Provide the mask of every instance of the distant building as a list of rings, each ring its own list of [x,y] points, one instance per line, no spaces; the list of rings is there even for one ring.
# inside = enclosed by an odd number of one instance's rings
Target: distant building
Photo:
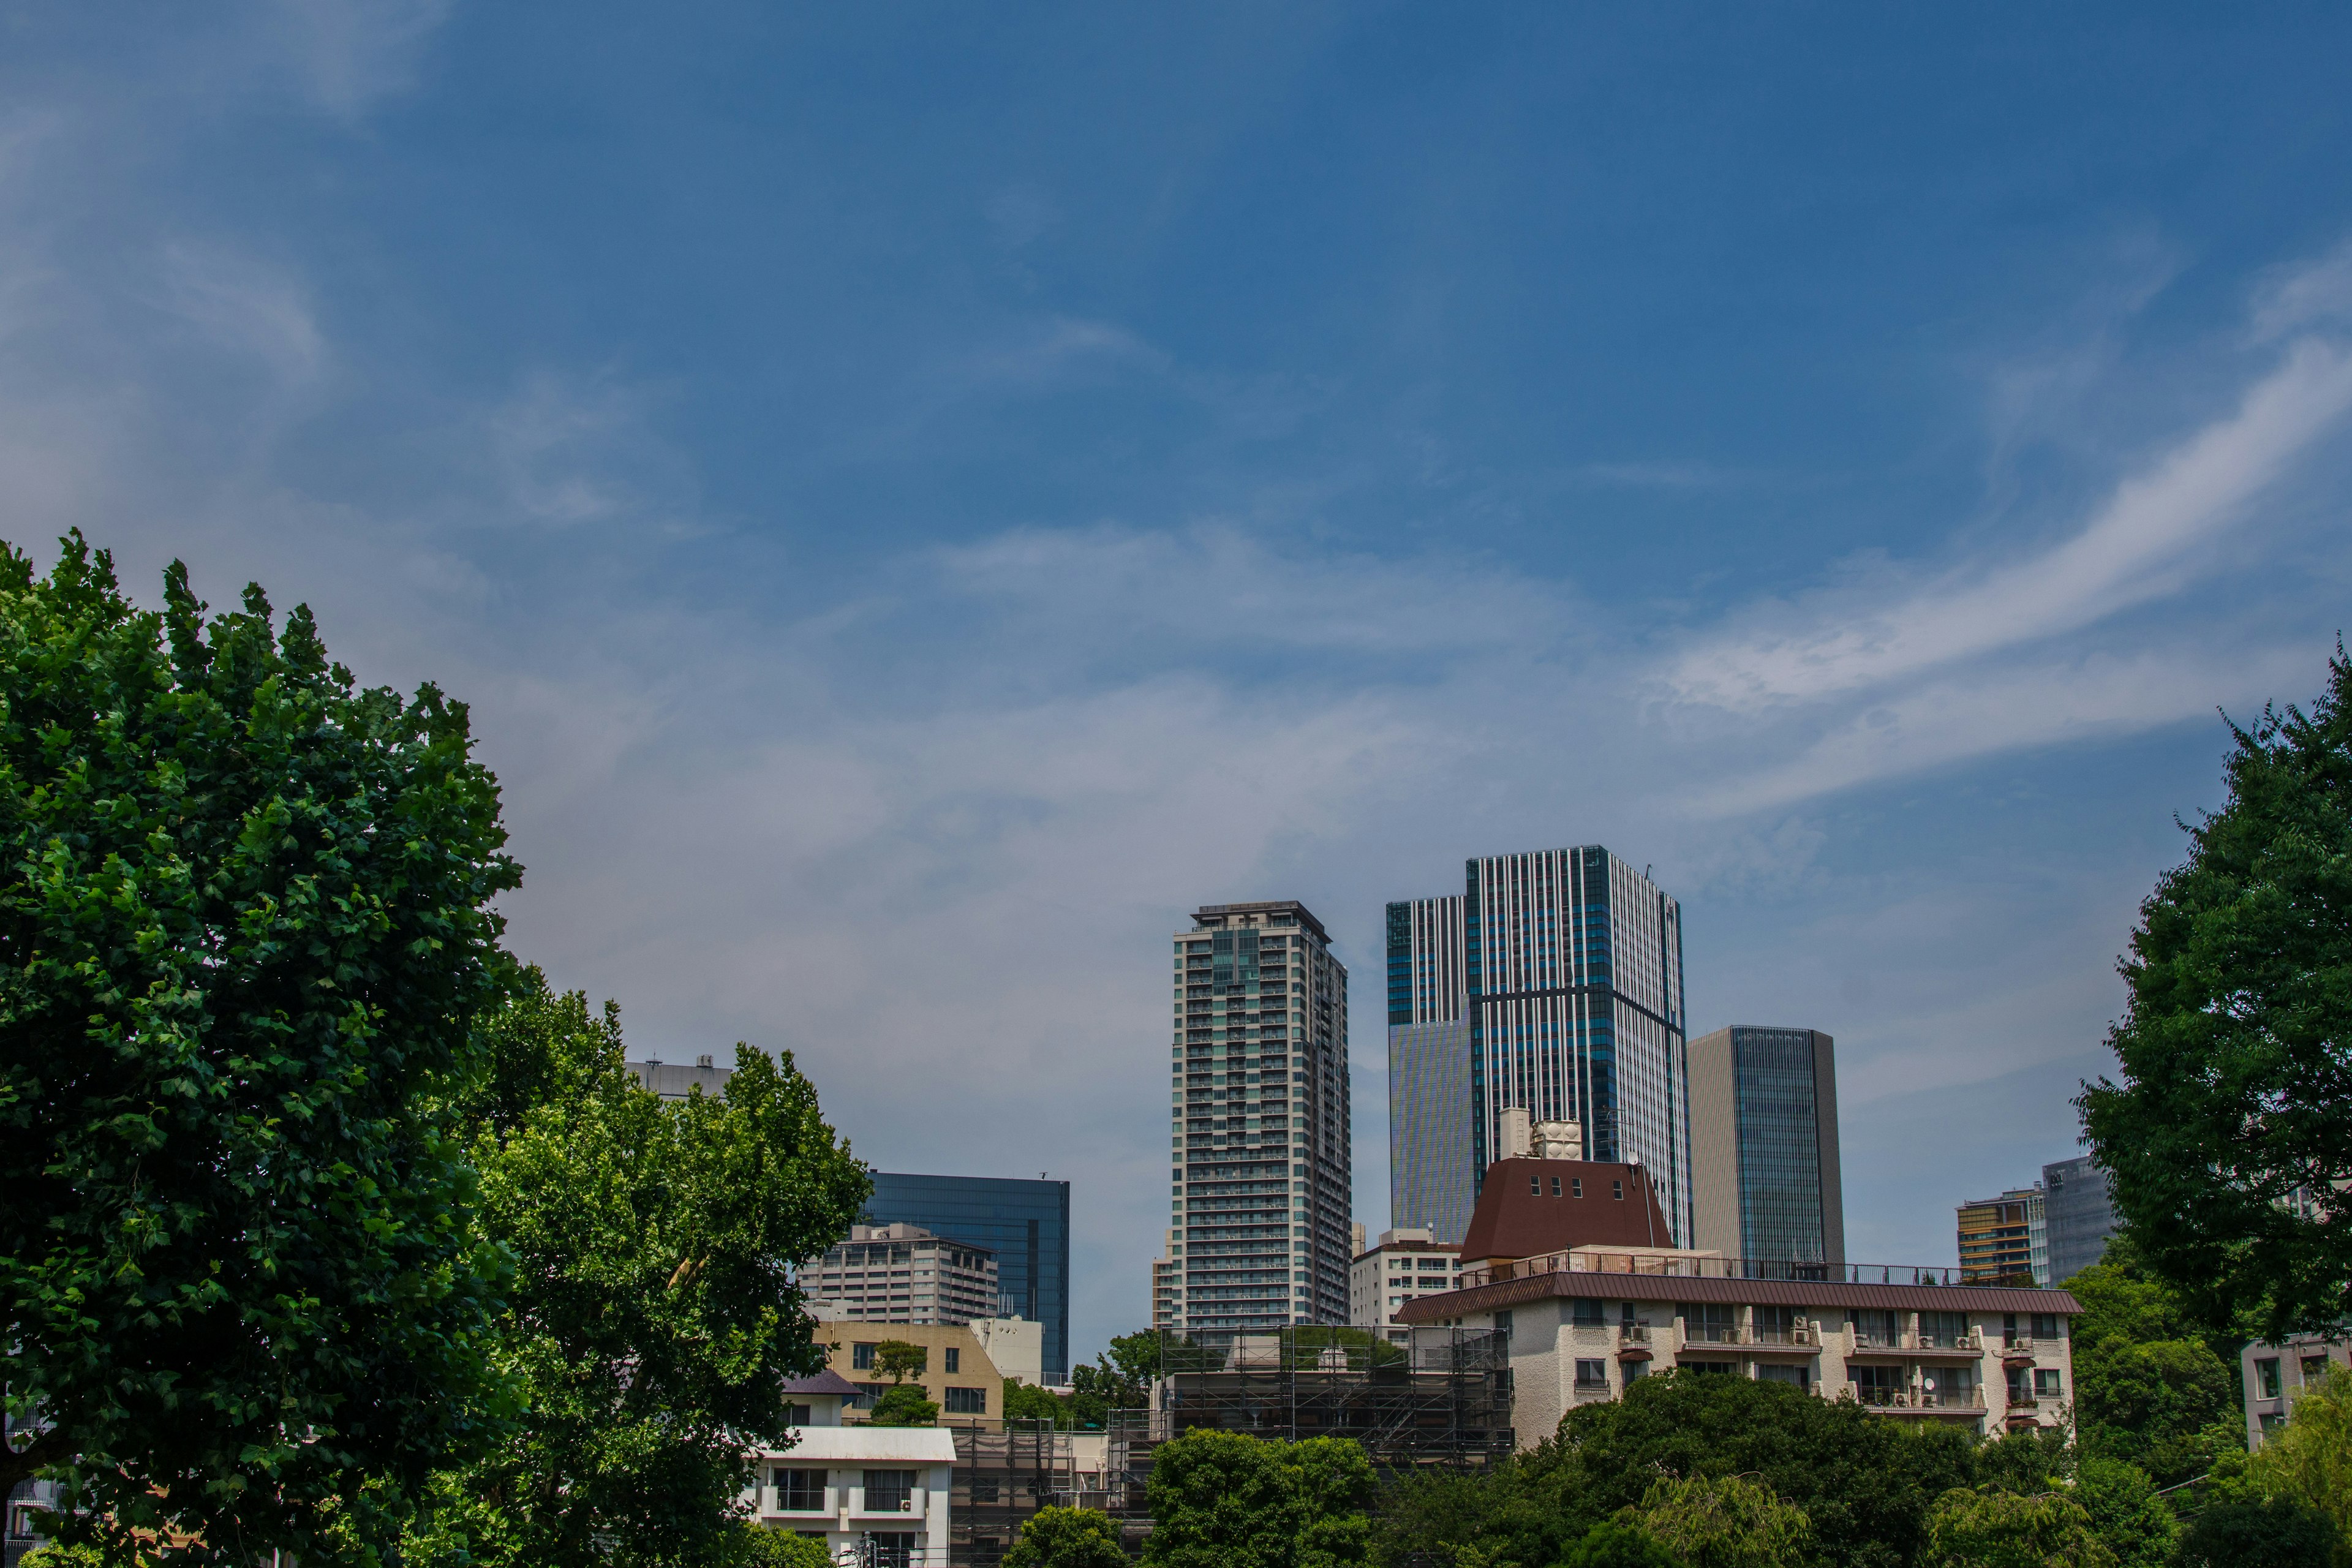
[[[1459,1242],[1475,1199],[1476,1179],[1473,1128],[1472,1054],[1464,956],[1463,899],[1450,895],[1387,904],[1386,928],[1391,1220],[1399,1227],[1427,1230],[1440,1242]]]
[[[1067,1380],[1069,1353],[1070,1185],[1067,1181],[922,1174],[874,1172],[875,1191],[865,1210],[868,1224],[904,1222],[992,1251],[1003,1305],[1012,1314],[1042,1323],[1044,1370],[1049,1383]]]
[[[1350,1323],[1359,1326],[1394,1326],[1397,1310],[1424,1293],[1454,1289],[1460,1268],[1459,1247],[1436,1241],[1425,1228],[1401,1227],[1381,1233],[1377,1245],[1359,1252],[1350,1268]]]
[[[2087,1154],[2042,1167],[2050,1282],[2063,1282],[2082,1268],[2098,1262],[2119,1225],[2112,1205],[2106,1175]]]
[[[716,1066],[712,1054],[698,1054],[693,1066],[664,1062],[656,1058],[624,1064],[626,1068],[643,1087],[652,1090],[664,1100],[685,1100],[696,1088],[710,1097],[719,1094],[732,1076],[734,1068]]]
[[[1962,1204],[1958,1209],[1958,1249],[1963,1283],[1972,1284],[2030,1279],[2037,1286],[2047,1287],[2052,1280],[2046,1228],[2044,1191],[2038,1183],[2033,1188],[2006,1191],[1996,1197]]]
[[[1328,933],[1314,915],[1296,900],[1203,905],[1172,939],[1171,1217],[1165,1268],[1154,1268],[1154,1323],[1180,1331],[1264,1331],[1295,1322],[1341,1322],[1348,1313],[1351,1168],[1346,968],[1330,955]]]
[[[1586,846],[1485,857],[1465,861],[1464,893],[1390,906],[1391,1044],[1405,1080],[1391,1087],[1404,1124],[1394,1136],[1404,1158],[1391,1216],[1451,1235],[1498,1154],[1503,1116],[1516,1109],[1538,1122],[1572,1121],[1581,1125],[1595,1159],[1641,1163],[1656,1180],[1667,1221],[1678,1244],[1694,1235],[1681,924],[1677,902],[1601,846]],[[1452,955],[1457,952],[1467,1052],[1459,1052],[1451,1027]],[[1454,1065],[1466,1059],[1469,1113],[1467,1150],[1451,1126],[1461,1087]]]
[[[2249,1448],[2257,1448],[2291,1415],[2293,1404],[2305,1390],[2325,1379],[2332,1366],[2352,1366],[2352,1325],[2347,1325],[2345,1332],[2335,1338],[2299,1334],[2282,1343],[2258,1342],[2247,1345],[2240,1354]]]
[[[879,1367],[878,1347],[888,1341],[914,1344],[926,1352],[926,1366],[908,1381],[941,1406],[941,1420],[1001,1426],[1003,1371],[988,1352],[986,1342],[973,1325],[877,1323],[834,1318],[822,1312],[818,1341],[826,1350],[828,1369],[851,1384],[846,1409],[850,1419],[858,1419],[892,1384]]]
[[[1001,1316],[998,1265],[992,1251],[903,1223],[880,1226],[854,1225],[847,1238],[798,1270],[799,1282],[809,1296],[840,1304],[846,1318],[913,1324],[961,1323]]]
[[[1689,1046],[1689,1089],[1695,1220],[1693,1246],[1740,1258],[1842,1264],[1845,1261],[1833,1043],[1830,1035],[1811,1029],[1733,1026],[1699,1037]]]

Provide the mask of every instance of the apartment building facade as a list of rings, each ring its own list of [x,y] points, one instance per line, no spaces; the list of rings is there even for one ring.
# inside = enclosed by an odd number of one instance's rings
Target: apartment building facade
[[[2260,1342],[2247,1345],[2240,1354],[2249,1448],[2257,1448],[2291,1415],[2294,1402],[2307,1389],[2324,1380],[2333,1369],[2352,1367],[2352,1325],[2347,1325],[2344,1332],[2334,1338],[2303,1334],[2277,1343]]]
[[[1375,1245],[1359,1253],[1350,1265],[1349,1322],[1360,1327],[1395,1326],[1401,1307],[1424,1294],[1443,1293],[1456,1289],[1462,1265],[1459,1247],[1437,1240],[1426,1228],[1401,1227],[1381,1233]]]
[[[1689,1042],[1689,1084],[1696,1247],[1734,1257],[1843,1265],[1845,1260],[1833,1041],[1826,1033],[1805,1028],[1731,1026]]]
[[[914,1224],[896,1223],[886,1225],[852,1225],[847,1237],[797,1271],[798,1280],[810,1298],[838,1303],[845,1318],[911,1324],[960,1324],[1004,1315],[996,1258],[991,1249],[938,1235]]]
[[[751,1517],[761,1524],[818,1541],[835,1561],[856,1563],[875,1568],[949,1568],[957,1444],[950,1431],[938,1427],[877,1427],[844,1419],[858,1391],[831,1370],[784,1386],[798,1422],[790,1447],[755,1453],[752,1483],[741,1499]]]
[[[1153,1268],[1154,1326],[1187,1330],[1265,1330],[1295,1322],[1340,1322],[1348,1317],[1351,1164],[1346,968],[1330,953],[1328,931],[1310,911],[1294,900],[1202,906],[1172,939],[1171,1201],[1166,1251]]]

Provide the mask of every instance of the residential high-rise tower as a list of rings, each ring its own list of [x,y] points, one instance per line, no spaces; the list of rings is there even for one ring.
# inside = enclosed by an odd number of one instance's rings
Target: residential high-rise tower
[[[1688,1045],[1688,1075],[1696,1246],[1752,1261],[1842,1266],[1845,1263],[1832,1037],[1817,1030],[1735,1026],[1703,1036]]]
[[[1203,906],[1174,941],[1171,1087],[1172,1197],[1167,1256],[1154,1268],[1154,1326],[1187,1330],[1266,1330],[1295,1322],[1344,1322],[1348,1319],[1351,1164],[1345,967],[1330,955],[1325,928],[1301,903],[1279,900]]]
[[[1411,1154],[1418,1183],[1452,1184],[1466,1215],[1487,1168],[1502,1151],[1502,1113],[1524,1109],[1532,1122],[1577,1121],[1593,1161],[1641,1163],[1654,1184],[1677,1246],[1694,1234],[1679,906],[1647,878],[1598,845],[1472,858],[1458,908],[1462,1045],[1447,1033],[1446,955],[1455,900],[1441,898],[1391,906],[1391,1047],[1410,1070],[1391,1077],[1392,1140]],[[1467,1056],[1467,1140],[1444,1124],[1461,1100],[1443,1078],[1454,1049]],[[1454,1200],[1412,1195],[1411,1219],[1437,1232]],[[1392,1222],[1409,1223],[1400,1202]]]

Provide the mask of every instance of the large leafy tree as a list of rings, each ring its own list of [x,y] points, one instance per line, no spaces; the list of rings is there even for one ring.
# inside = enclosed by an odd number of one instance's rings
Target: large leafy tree
[[[2347,1542],[2352,1542],[2352,1371],[2338,1365],[2318,1384],[2305,1385],[2284,1425],[2271,1435],[2253,1457],[2250,1468],[2254,1484],[2269,1496],[2303,1504],[2329,1517]]]
[[[382,1542],[428,1470],[474,1435],[497,1263],[467,1221],[472,1179],[440,1109],[475,1069],[474,1021],[504,984],[493,895],[515,886],[492,776],[472,759],[466,710],[427,687],[412,699],[357,686],[328,656],[307,608],[278,620],[257,586],[238,612],[210,617],[174,563],[159,616],[124,598],[108,558],[73,535],[47,576],[0,544],[0,1375],[11,1415],[37,1417],[0,1455],[0,1494],[41,1468],[65,1479],[74,1533],[107,1538],[110,1557],[168,1539],[181,1562],[255,1562],[278,1547],[318,1561]]]
[[[1958,1489],[1938,1500],[1929,1520],[1929,1561],[1938,1568],[2116,1568],[2116,1559],[2094,1531],[2090,1516],[2075,1500],[2052,1492],[2030,1497],[2000,1490],[1971,1491]]]
[[[1025,1521],[1016,1543],[1003,1558],[1003,1568],[1126,1568],[1129,1559],[1121,1545],[1119,1525],[1104,1511],[1047,1505]]]
[[[434,1524],[410,1542],[413,1563],[541,1568],[725,1563],[741,1546],[734,1500],[751,1477],[750,1447],[783,1445],[792,1424],[782,1384],[824,1364],[790,1262],[819,1254],[845,1233],[870,1191],[870,1179],[822,1119],[814,1089],[791,1064],[742,1046],[722,1093],[667,1102],[638,1087],[625,1067],[616,1010],[593,1016],[582,994],[553,995],[532,971],[489,1029],[499,1073],[467,1107],[486,1226],[517,1258],[517,1276],[500,1327],[499,1357],[527,1396],[522,1422],[487,1457],[440,1477]]]
[[[2120,1077],[2088,1087],[2076,1103],[2121,1215],[2146,1260],[2208,1323],[2228,1323],[2243,1306],[2257,1308],[2265,1337],[2327,1327],[2352,1314],[2352,668],[2339,645],[2327,690],[2308,711],[2267,710],[2252,729],[2233,729],[2225,805],[2189,829],[2189,857],[2150,893],[2122,968],[2129,1009],[2109,1036]]]
[[[1319,1438],[1293,1443],[1265,1441],[1242,1434],[1199,1427],[1158,1447],[1147,1488],[1147,1504],[1155,1525],[1143,1549],[1146,1563],[1169,1568],[1342,1568],[1366,1561],[1371,1529],[1364,1511],[1376,1489],[1373,1473],[1359,1444],[1343,1438]]]
[[[2244,1447],[2242,1418],[2236,1408],[2234,1373],[2186,1315],[2179,1300],[2159,1281],[2147,1278],[2127,1241],[2109,1247],[2108,1260],[2079,1271],[2066,1284],[2084,1310],[2073,1325],[2077,1430],[2084,1452],[2136,1465],[2166,1487],[2207,1472],[2219,1454]]]
[[[1655,1480],[1633,1515],[1644,1531],[1694,1568],[1778,1568],[1804,1560],[1810,1548],[1811,1522],[1805,1512],[1778,1498],[1769,1487],[1735,1476],[1695,1477]]]

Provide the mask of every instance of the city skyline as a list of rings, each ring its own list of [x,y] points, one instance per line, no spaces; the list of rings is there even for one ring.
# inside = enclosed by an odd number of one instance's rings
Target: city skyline
[[[2071,1095],[2104,1071],[2137,908],[2222,791],[2225,724],[2320,692],[2352,583],[2342,501],[2352,452],[2352,119],[2339,79],[2352,15],[2257,9],[1916,14],[1222,6],[1186,12],[576,5],[564,19],[466,0],[116,9],[29,0],[0,52],[0,459],[15,544],[46,566],[79,527],[148,610],[173,558],[215,607],[257,581],[280,616],[302,603],[355,679],[465,702],[524,878],[499,904],[509,948],[558,990],[617,1000],[633,1058],[788,1051],[870,1165],[1072,1181],[1069,1351],[1083,1357],[1149,1320],[1148,1268],[1168,1229],[1167,1106],[1135,1060],[1160,1028],[1168,932],[1203,902],[1298,896],[1325,921],[1360,1020],[1384,1014],[1386,903],[1462,889],[1465,856],[1568,841],[1608,845],[1679,900],[1690,1034],[1748,1018],[1834,1035],[1852,1258],[1953,1263],[1952,1208],[2079,1152]],[[1391,1188],[1384,1027],[1353,1037],[1352,1212],[1377,1227]]]

